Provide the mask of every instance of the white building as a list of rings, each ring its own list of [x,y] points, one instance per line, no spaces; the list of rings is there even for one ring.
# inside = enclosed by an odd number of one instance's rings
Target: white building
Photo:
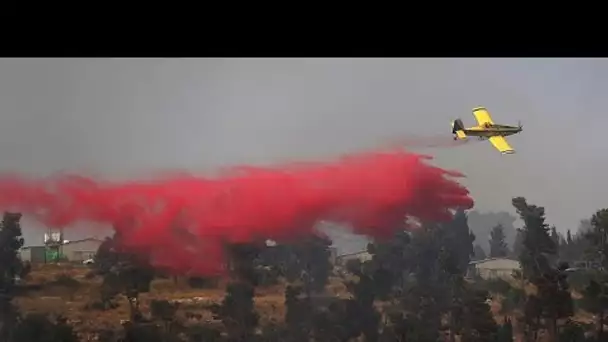
[[[88,238],[80,240],[72,240],[65,243],[61,246],[60,250],[63,255],[70,261],[76,262],[80,262],[94,257],[99,247],[103,242],[103,240],[94,238]]]
[[[21,248],[19,255],[21,260],[36,263],[44,263],[49,262],[60,256],[65,260],[79,263],[85,260],[92,258],[96,253],[103,240],[92,238],[87,238],[87,239],[67,241],[57,246],[54,254],[49,246],[30,246]]]
[[[497,278],[508,279],[513,277],[513,272],[521,269],[520,261],[506,258],[488,258],[490,259],[479,260],[470,262],[469,265],[468,276],[471,277],[476,274],[485,279],[495,279]]]
[[[362,262],[368,261],[372,259],[372,255],[366,251],[362,251],[356,253],[339,255],[336,259],[336,263],[340,265],[345,265],[348,260],[358,259]]]

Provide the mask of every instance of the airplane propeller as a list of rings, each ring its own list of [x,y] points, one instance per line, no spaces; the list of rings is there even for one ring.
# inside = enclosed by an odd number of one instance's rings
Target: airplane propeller
[[[523,124],[522,126],[521,121],[518,121],[518,125],[520,130],[523,129]]]

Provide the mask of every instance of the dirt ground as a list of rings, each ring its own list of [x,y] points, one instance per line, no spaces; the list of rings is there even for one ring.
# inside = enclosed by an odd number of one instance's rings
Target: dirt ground
[[[117,328],[121,321],[129,319],[129,308],[127,300],[122,296],[118,297],[119,308],[104,311],[89,309],[90,304],[99,299],[101,279],[97,278],[87,279],[86,275],[90,272],[89,268],[78,265],[45,265],[34,268],[23,284],[29,288],[33,288],[18,296],[15,301],[23,313],[33,312],[64,316],[81,336],[89,336],[104,328]],[[143,312],[148,312],[149,302],[153,299],[160,299],[181,302],[177,314],[185,318],[198,314],[197,320],[212,321],[208,306],[213,303],[219,303],[223,299],[224,291],[222,284],[218,289],[193,289],[186,284],[186,279],[177,278],[177,283],[172,279],[155,279],[151,285],[151,291],[140,295],[140,306]],[[285,313],[284,300],[284,285],[256,289],[255,305],[263,323],[270,321],[282,321]],[[75,279],[81,284],[71,287],[52,283],[62,275]],[[337,294],[345,291],[341,283],[335,283],[329,286],[330,291]]]

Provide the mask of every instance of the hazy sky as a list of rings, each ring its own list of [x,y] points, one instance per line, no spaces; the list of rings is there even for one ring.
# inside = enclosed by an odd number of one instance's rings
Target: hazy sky
[[[469,177],[464,181],[475,197],[477,210],[512,210],[510,203],[512,196],[525,196],[530,202],[546,207],[549,223],[556,224],[560,231],[576,227],[580,219],[588,217],[598,208],[608,206],[605,176],[608,172],[604,135],[608,122],[605,91],[608,87],[608,63],[602,59],[71,59],[1,59],[0,67],[0,171],[18,171],[41,176],[62,170],[113,177],[137,177],[168,170],[209,170],[218,165],[273,162],[332,155],[368,147],[395,137],[451,135],[450,121],[460,116],[466,125],[474,124],[471,108],[486,105],[497,123],[516,124],[521,119],[525,130],[519,135],[507,138],[518,153],[502,157],[488,142],[474,142],[460,147],[424,149],[419,152],[435,155],[437,165],[462,171]],[[24,221],[27,244],[38,244],[42,238],[29,221]],[[66,238],[80,238],[84,233],[68,232]]]

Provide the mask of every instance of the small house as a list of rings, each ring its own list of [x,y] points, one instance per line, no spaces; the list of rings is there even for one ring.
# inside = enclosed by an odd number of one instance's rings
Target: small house
[[[69,241],[65,241],[64,243],[52,246],[32,246],[22,247],[19,252],[19,257],[24,261],[28,261],[33,264],[37,264],[65,260],[71,262],[76,262],[80,263],[86,260],[94,257],[103,240],[92,238],[88,238],[86,239]]]
[[[468,277],[473,277],[476,275],[484,279],[494,279],[499,278],[507,280],[513,277],[513,272],[522,268],[519,261],[507,258],[489,258],[487,259],[479,260],[470,262],[467,274]]]
[[[46,263],[46,246],[29,246],[23,247],[19,250],[19,256],[22,261],[26,261],[35,264],[39,264]]]
[[[97,252],[98,248],[102,244],[103,240],[94,238],[88,238],[86,239],[69,241],[61,245],[61,253],[68,261],[75,262],[81,262],[93,258]]]
[[[349,254],[344,254],[336,257],[336,263],[339,265],[346,265],[346,263],[350,260],[358,260],[362,262],[368,261],[372,259],[372,255],[366,251],[362,251],[360,252]]]

